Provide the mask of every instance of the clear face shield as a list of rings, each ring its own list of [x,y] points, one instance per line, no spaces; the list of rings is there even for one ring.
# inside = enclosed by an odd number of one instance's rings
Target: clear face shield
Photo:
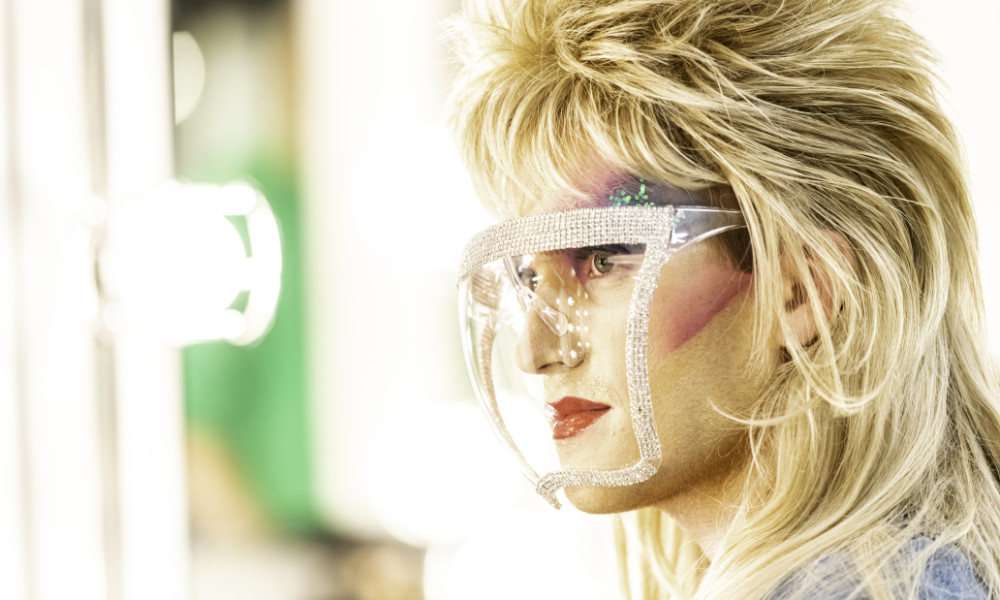
[[[661,458],[660,435],[655,424],[646,355],[649,344],[650,313],[663,267],[682,248],[722,232],[746,226],[740,211],[691,206],[612,206],[546,214],[502,222],[480,233],[466,246],[459,272],[460,324],[467,366],[478,398],[500,440],[512,450],[540,495],[557,507],[556,492],[568,486],[626,487],[647,480],[658,470]]]

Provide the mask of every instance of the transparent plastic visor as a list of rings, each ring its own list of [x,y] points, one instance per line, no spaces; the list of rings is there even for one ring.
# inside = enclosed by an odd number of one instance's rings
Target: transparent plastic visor
[[[623,486],[641,482],[653,475],[660,462],[659,436],[653,423],[645,355],[648,344],[648,315],[664,263],[684,246],[712,234],[743,225],[739,212],[665,206],[587,209],[505,222],[478,236],[467,248],[460,274],[460,323],[467,366],[479,400],[499,438],[513,451],[525,473],[545,498],[556,505],[555,492],[569,485]]]

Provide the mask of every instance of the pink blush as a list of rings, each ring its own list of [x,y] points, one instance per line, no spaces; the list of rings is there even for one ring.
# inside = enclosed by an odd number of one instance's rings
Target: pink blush
[[[736,270],[723,263],[694,270],[667,290],[658,289],[651,313],[662,316],[658,330],[652,333],[665,347],[667,353],[672,352],[694,337],[706,326],[739,294],[749,287],[753,279],[751,274]]]

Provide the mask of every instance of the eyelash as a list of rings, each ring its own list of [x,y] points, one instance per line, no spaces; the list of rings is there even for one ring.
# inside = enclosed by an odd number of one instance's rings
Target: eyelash
[[[610,257],[618,255],[630,255],[635,253],[634,248],[624,245],[603,245],[605,246],[586,247],[573,250],[571,254],[574,264],[586,266],[586,275],[588,279],[594,279],[606,276],[611,273],[600,273],[595,270],[593,262],[595,257],[600,254],[604,254]]]
[[[586,247],[569,250],[565,256],[569,259],[582,281],[586,281],[603,278],[611,273],[611,269],[606,273],[597,273],[593,266],[593,258],[599,254],[605,254],[609,257],[622,257],[621,262],[637,264],[641,262],[644,251],[642,246],[617,244]],[[531,267],[517,267],[517,275],[523,286],[530,290],[535,290],[539,277]],[[613,261],[612,268],[620,261]]]

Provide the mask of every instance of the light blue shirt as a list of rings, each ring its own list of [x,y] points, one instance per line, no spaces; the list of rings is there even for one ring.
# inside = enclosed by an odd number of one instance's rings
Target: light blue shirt
[[[988,600],[987,593],[976,575],[970,562],[958,549],[948,546],[937,551],[929,560],[921,578],[918,592],[920,600]],[[802,589],[806,591],[801,597],[813,600],[868,600],[866,595],[851,596],[855,589],[854,583],[844,576],[843,567],[844,560],[826,556],[798,575],[792,577],[781,584],[769,600],[784,600],[791,597],[794,592]],[[931,542],[928,538],[922,537],[913,540],[905,552],[907,554],[918,552]]]

